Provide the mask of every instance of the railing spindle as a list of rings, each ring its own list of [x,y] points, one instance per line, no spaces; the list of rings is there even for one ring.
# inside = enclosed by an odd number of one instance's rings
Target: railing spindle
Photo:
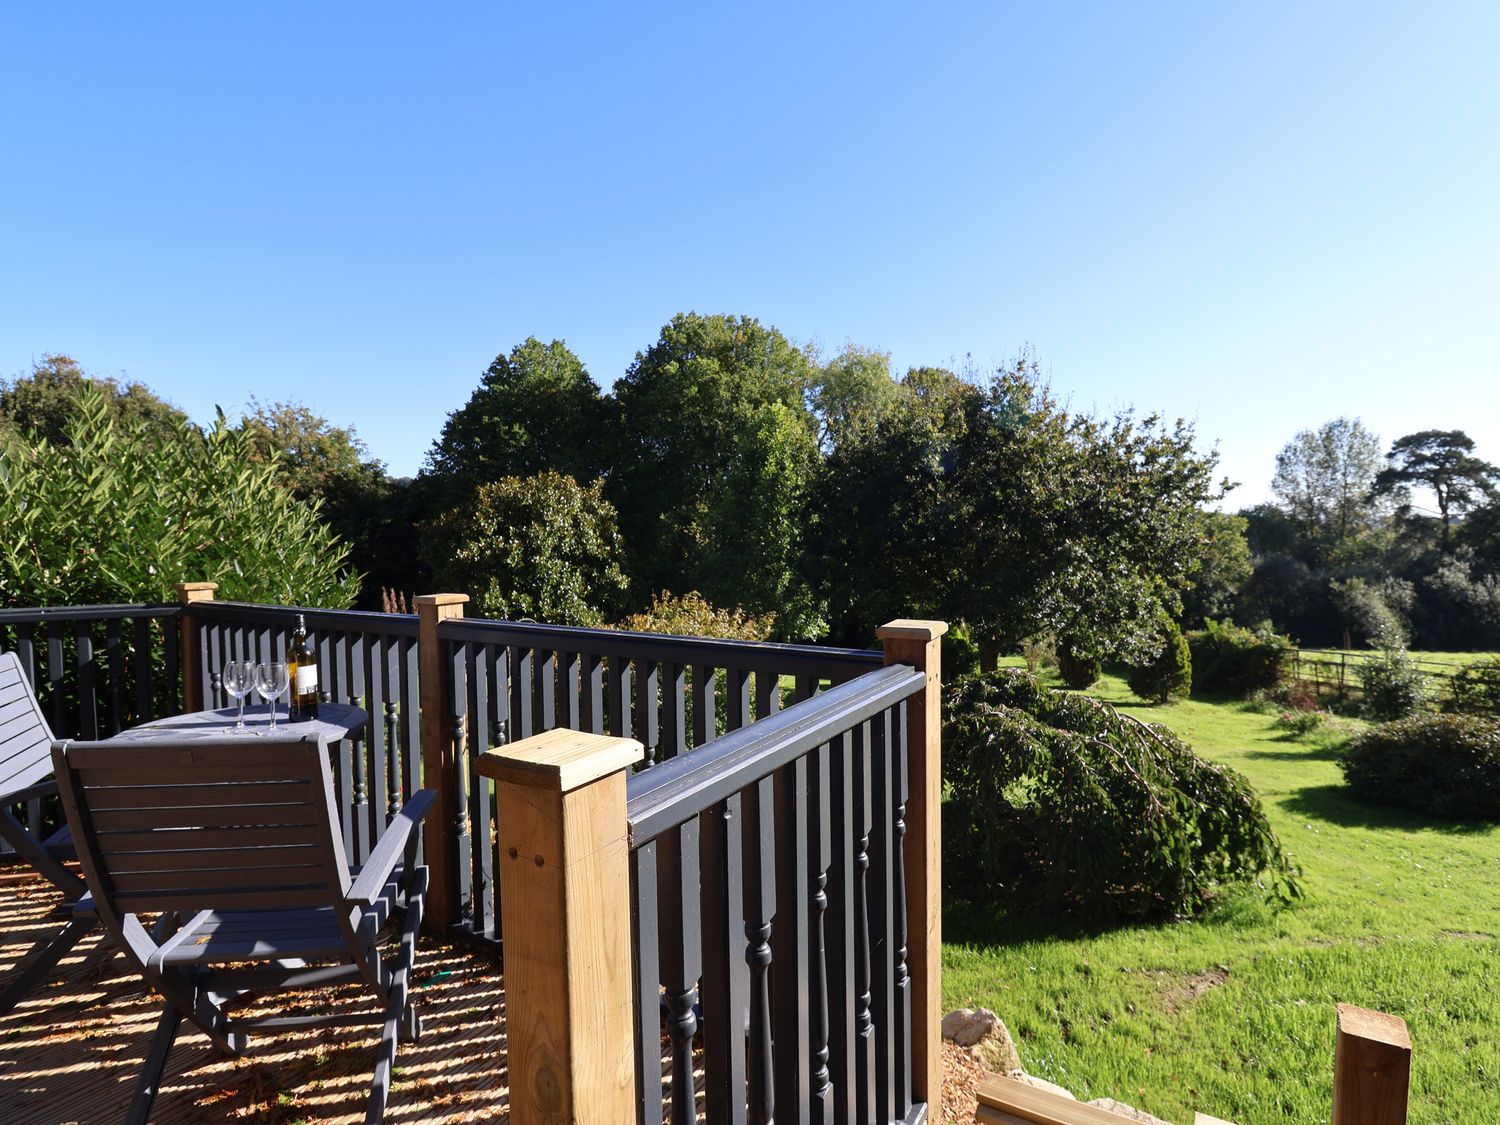
[[[687,752],[687,721],[686,717],[687,679],[685,666],[677,663],[662,664],[662,692],[661,755],[665,760]]]
[[[852,901],[855,933],[854,1090],[854,1121],[871,1120],[875,1105],[875,1048],[872,1009],[868,878],[871,823],[871,724],[866,722],[854,732],[854,818],[852,826],[855,835],[854,878]]]
[[[749,1125],[773,1125],[775,1108],[772,1019],[770,1001],[770,972],[773,961],[772,919],[776,912],[776,839],[774,778],[768,777],[743,790],[744,862],[746,961],[750,971],[749,1028],[747,1063]]]
[[[745,1121],[745,1061],[744,1014],[749,1004],[748,971],[741,943],[745,925],[744,873],[740,808],[743,796],[734,794],[698,817],[702,835],[704,956],[702,997],[706,1107],[708,1121],[742,1125]]]
[[[695,818],[658,838],[658,920],[661,937],[661,972],[667,1010],[667,1028],[671,1045],[671,1125],[694,1125],[697,1119],[693,1075],[692,1041],[699,1028],[695,1007],[698,999],[697,983],[703,972],[703,951],[701,938],[699,856],[699,820]]]
[[[663,1068],[659,1050],[663,1028],[661,969],[658,918],[658,855],[656,841],[650,841],[630,852],[632,949],[634,957],[634,1002],[636,1022],[636,1125],[662,1125],[664,1100]]]

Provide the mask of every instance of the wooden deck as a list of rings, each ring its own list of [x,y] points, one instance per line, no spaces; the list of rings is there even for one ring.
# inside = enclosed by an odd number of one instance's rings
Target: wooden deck
[[[127,1104],[162,1008],[119,955],[107,948],[101,932],[86,938],[63,963],[61,974],[0,1020],[0,1121],[10,1125],[115,1124]],[[184,1022],[152,1118],[154,1125],[234,1121],[362,1123],[374,1058],[375,1032],[368,1028],[333,1028],[253,1039],[243,1058],[221,1057],[201,1034]],[[392,1123],[508,1122],[503,986],[494,962],[460,948],[427,938],[419,946],[415,984],[425,1029],[420,1043],[401,1047],[385,1120]],[[59,899],[55,891],[23,869],[0,867],[0,979],[6,976],[46,928],[46,916]],[[307,993],[300,1003],[315,1008],[319,993]]]

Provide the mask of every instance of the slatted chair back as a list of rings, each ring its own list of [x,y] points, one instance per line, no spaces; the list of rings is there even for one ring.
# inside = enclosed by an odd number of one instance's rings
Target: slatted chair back
[[[54,771],[50,751],[52,735],[16,654],[3,652],[0,656],[0,796],[20,790],[43,780]]]
[[[338,824],[331,771],[324,739],[291,734],[275,737],[171,738],[123,743],[60,743],[54,753],[61,797],[76,834],[79,854],[108,925],[124,914],[211,909],[222,911],[263,910],[342,905],[351,881]]]

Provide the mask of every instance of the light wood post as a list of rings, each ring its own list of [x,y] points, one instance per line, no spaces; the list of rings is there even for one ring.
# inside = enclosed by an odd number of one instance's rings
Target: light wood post
[[[907,963],[912,989],[912,1052],[914,1100],[928,1102],[931,1121],[941,1120],[942,1081],[940,964],[941,960],[941,672],[940,639],[948,627],[941,621],[895,620],[877,630],[884,646],[886,664],[906,664],[926,674],[926,686],[907,703],[908,797],[905,813],[904,861],[907,905]]]
[[[634,1119],[635,1049],[632,990],[626,775],[644,753],[640,741],[558,729],[482,754],[478,772],[496,781],[501,897],[511,1121],[516,1125],[615,1125]],[[641,1045],[653,1059],[659,1044]]]
[[[462,739],[455,736],[452,698],[450,667],[437,634],[440,621],[462,617],[468,595],[448,593],[417,596],[415,602],[419,619],[418,650],[422,785],[436,790],[437,798],[423,824],[424,861],[435,875],[429,888],[423,925],[440,934],[457,921],[455,819],[464,811],[455,808],[455,771],[464,767]]]
[[[194,712],[204,709],[204,695],[199,654],[199,624],[191,608],[193,604],[215,600],[218,584],[213,582],[178,582],[174,587],[183,610],[179,619],[180,639],[179,660],[181,672],[183,712]]]
[[[1334,1072],[1332,1125],[1404,1125],[1407,1119],[1411,1058],[1411,1042],[1405,1021],[1395,1016],[1340,1003],[1337,1007],[1337,1033]]]

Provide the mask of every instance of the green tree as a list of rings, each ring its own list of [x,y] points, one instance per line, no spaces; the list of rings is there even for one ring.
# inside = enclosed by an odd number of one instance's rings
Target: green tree
[[[7,606],[80,604],[169,600],[174,583],[185,579],[217,581],[225,599],[343,608],[351,604],[359,579],[343,569],[347,550],[321,521],[317,502],[300,503],[280,484],[275,460],[255,460],[244,430],[228,425],[221,415],[207,432],[181,422],[169,441],[163,428],[145,419],[122,417],[107,390],[87,382],[78,389],[59,445],[37,435],[10,435],[0,452],[0,522],[7,530],[0,544],[0,600]]]
[[[303,404],[284,402],[265,404],[253,398],[240,425],[255,459],[273,463],[284,486],[301,501],[317,501],[322,518],[346,544],[365,573],[358,604],[365,608],[378,608],[381,587],[406,588],[411,523],[397,497],[402,487],[388,477],[382,462],[372,457],[354,429],[336,426]]]
[[[87,386],[99,391],[111,415],[129,424],[139,423],[144,434],[166,441],[176,441],[188,416],[136,381],[123,385],[114,379],[87,375],[73,358],[63,354],[45,354],[29,373],[7,381],[0,380],[0,430],[8,429],[45,438],[53,447],[65,444],[80,394]]]
[[[530,476],[549,470],[589,481],[601,472],[600,445],[606,409],[598,388],[577,356],[559,339],[545,345],[532,336],[491,363],[466,405],[450,414],[429,454],[425,473],[441,487],[437,490],[448,505],[471,493],[477,486],[511,476]]]
[[[1210,509],[1200,512],[1196,552],[1201,565],[1183,594],[1183,622],[1189,628],[1201,628],[1207,619],[1231,617],[1237,600],[1254,572],[1248,537],[1249,520],[1243,515],[1234,515]]]
[[[807,353],[753,318],[689,313],[674,317],[651,348],[639,354],[616,388],[609,495],[618,507],[636,602],[653,592],[673,587],[698,589],[714,604],[737,605],[754,614],[776,612],[783,636],[812,637],[824,629],[820,607],[810,601],[796,571],[802,548],[803,511],[818,456],[816,423],[806,405],[813,369]]]
[[[820,445],[825,452],[836,448],[861,434],[868,433],[897,402],[901,387],[890,376],[889,354],[849,343],[833,359],[814,368],[810,397],[810,406],[819,426]]]
[[[895,401],[871,427],[855,430],[834,446],[819,473],[811,508],[807,579],[827,600],[832,637],[841,644],[869,645],[879,624],[897,617],[937,617],[946,612],[947,592],[955,578],[945,504],[955,447],[963,434],[966,419],[965,400],[981,392],[945,370],[928,368],[911,370],[899,385]]]
[[[1154,651],[1160,614],[1180,615],[1182,595],[1201,565],[1196,551],[1203,507],[1223,495],[1213,477],[1218,455],[1195,451],[1193,427],[1181,421],[1169,427],[1154,415],[1139,420],[1127,413],[1106,421],[1064,411],[1037,378],[1035,361],[1024,355],[975,398],[957,454],[947,501],[949,534],[945,542],[960,577],[951,588],[951,615],[968,622],[981,646],[983,667],[992,668],[998,653],[1016,646],[1027,636],[1051,632],[1096,656],[1138,661]]]
[[[613,507],[604,497],[602,479],[583,487],[570,477],[550,470],[528,477],[508,477],[480,486],[468,500],[437,517],[423,529],[422,548],[436,582],[447,589],[470,594],[481,616],[508,619],[533,619],[555,624],[599,626],[615,611],[626,584],[621,565],[622,548]]]
[[[1414,486],[1427,488],[1434,494],[1441,526],[1441,542],[1444,549],[1450,545],[1452,520],[1494,496],[1500,481],[1500,468],[1473,455],[1475,441],[1461,430],[1425,430],[1396,439],[1387,455],[1388,467],[1380,472],[1375,481],[1375,494],[1398,498],[1404,515],[1412,512],[1411,490]]]
[[[1356,418],[1339,417],[1313,430],[1301,430],[1278,454],[1271,489],[1306,537],[1322,546],[1325,551],[1371,529],[1384,516],[1379,504],[1371,504],[1371,493],[1381,464],[1379,439]]]

